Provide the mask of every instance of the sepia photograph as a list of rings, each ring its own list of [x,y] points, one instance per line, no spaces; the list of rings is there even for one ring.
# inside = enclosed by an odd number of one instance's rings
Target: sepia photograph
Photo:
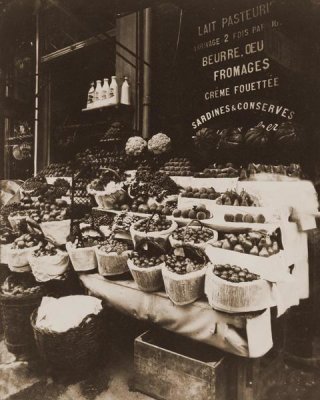
[[[320,0],[0,0],[0,400],[320,400]]]

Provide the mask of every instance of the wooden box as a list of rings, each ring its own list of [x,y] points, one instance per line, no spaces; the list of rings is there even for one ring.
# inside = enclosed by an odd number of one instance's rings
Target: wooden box
[[[226,380],[228,358],[221,352],[209,346],[201,344],[170,332],[159,330],[161,331],[148,331],[136,338],[134,345],[134,381],[135,389],[153,397],[157,399],[170,400],[229,400],[226,392],[228,384]]]

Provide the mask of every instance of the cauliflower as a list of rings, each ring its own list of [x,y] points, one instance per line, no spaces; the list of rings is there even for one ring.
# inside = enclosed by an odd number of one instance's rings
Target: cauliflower
[[[166,134],[162,133],[159,133],[155,135],[148,141],[148,149],[155,154],[162,154],[168,152],[171,148],[171,140]]]
[[[138,136],[133,136],[128,139],[125,148],[126,154],[136,156],[140,155],[144,150],[147,146],[147,143],[142,137]]]

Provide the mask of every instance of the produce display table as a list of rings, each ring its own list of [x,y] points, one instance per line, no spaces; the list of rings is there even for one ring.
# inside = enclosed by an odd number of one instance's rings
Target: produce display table
[[[216,311],[211,308],[205,299],[183,307],[174,305],[164,292],[146,293],[139,290],[134,281],[128,280],[122,280],[114,281],[108,280],[97,274],[79,274],[80,279],[85,287],[91,294],[104,300],[110,306],[125,314],[132,316],[138,319],[148,321],[156,324],[163,328],[223,350],[236,355],[253,358],[260,357],[267,353],[273,346],[270,309],[255,313],[237,314],[229,314]],[[293,292],[291,280],[289,276],[288,285],[279,290],[288,293]]]

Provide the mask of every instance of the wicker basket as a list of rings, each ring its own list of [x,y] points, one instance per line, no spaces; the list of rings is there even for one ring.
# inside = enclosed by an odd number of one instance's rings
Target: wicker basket
[[[162,288],[163,286],[162,270],[162,266],[164,266],[164,263],[154,266],[146,268],[140,267],[135,266],[132,260],[128,259],[128,266],[135,281],[140,290],[147,292],[151,292],[156,291]]]
[[[98,270],[100,275],[105,276],[113,276],[122,274],[128,272],[128,266],[127,264],[128,256],[132,251],[125,251],[120,255],[115,252],[107,253],[102,251],[96,247],[95,250],[96,255],[98,264]]]
[[[94,247],[77,248],[73,248],[70,242],[66,243],[66,248],[70,258],[73,267],[76,272],[80,272],[91,271],[97,268],[97,261],[94,249]]]
[[[200,270],[188,273],[183,275],[179,275],[168,270],[166,266],[162,266],[162,273],[166,292],[169,297],[174,304],[179,305],[186,305],[192,303],[204,295],[204,284],[206,269],[206,267],[204,267]]]
[[[97,366],[103,354],[103,309],[98,315],[92,314],[86,316],[79,326],[60,333],[42,328],[36,327],[37,309],[31,314],[31,322],[38,351],[41,357],[53,375],[64,376],[76,376],[83,375],[87,373]]]
[[[4,333],[4,337],[5,343],[9,351],[16,354],[28,353],[35,349],[35,344],[32,330],[30,322],[30,315],[40,304],[44,293],[38,292],[40,293],[25,295],[6,295],[2,293],[0,295],[0,308],[2,312],[2,318]]]
[[[210,230],[213,234],[213,236],[209,241],[200,243],[188,242],[187,241],[174,239],[171,234],[169,237],[169,241],[172,248],[177,248],[182,247],[186,245],[197,248],[201,249],[205,249],[205,248],[207,244],[212,242],[212,243],[217,241],[218,237],[218,233],[217,231],[210,228],[205,227],[199,220],[193,220],[185,226],[187,228],[195,230],[201,230],[205,228],[206,229]],[[198,226],[195,225],[198,224]]]

